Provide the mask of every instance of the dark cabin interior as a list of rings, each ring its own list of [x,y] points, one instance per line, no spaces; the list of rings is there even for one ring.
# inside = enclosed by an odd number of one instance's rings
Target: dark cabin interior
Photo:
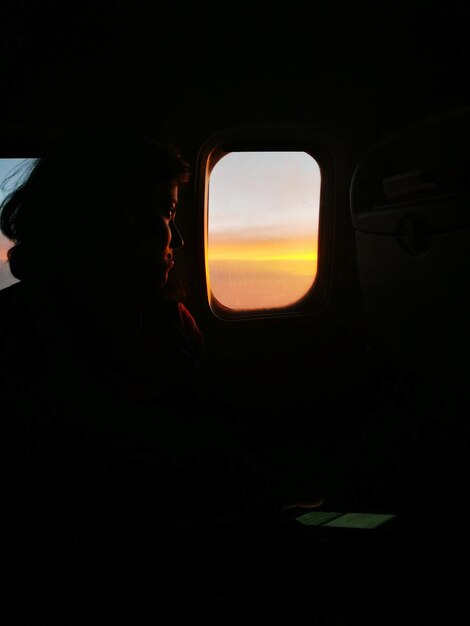
[[[243,3],[224,7],[98,0],[73,3],[6,0],[0,8],[0,157],[37,156],[64,128],[133,128],[175,140],[196,172],[206,142],[225,129],[305,129],[329,147],[334,175],[327,298],[321,308],[303,317],[266,317],[232,323],[214,318],[206,299],[200,243],[189,235],[182,255],[189,282],[188,302],[204,333],[212,366],[214,395],[266,451],[289,450],[297,477],[320,484],[325,499],[318,511],[393,514],[392,522],[376,529],[330,527],[298,522],[302,511],[272,512],[238,528],[224,525],[179,533],[163,550],[166,580],[170,608],[160,599],[150,574],[124,606],[108,584],[100,620],[113,610],[138,624],[154,623],[163,617],[241,618],[307,618],[314,624],[458,624],[466,611],[468,536],[465,511],[469,472],[469,295],[470,194],[468,141],[470,137],[470,8],[463,2],[420,2],[362,6],[333,3],[256,7]],[[94,607],[75,598],[73,602],[58,598],[44,609],[48,624],[59,615],[62,624],[89,623]],[[184,199],[180,230],[196,235],[201,208],[197,177]]]

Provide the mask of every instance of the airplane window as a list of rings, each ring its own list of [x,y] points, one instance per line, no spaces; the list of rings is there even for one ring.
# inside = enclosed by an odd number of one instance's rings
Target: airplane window
[[[208,186],[206,261],[208,283],[210,296],[223,306],[233,310],[250,310],[285,307],[292,305],[306,294],[313,285],[317,271],[317,252],[321,177],[318,162],[309,154],[302,151],[242,151],[226,153],[211,170]]]
[[[6,195],[12,191],[21,181],[21,179],[26,170],[28,165],[32,163],[34,159],[24,158],[0,158],[0,206]],[[0,232],[0,290],[12,284],[18,281],[10,272],[7,260],[7,252],[13,243]]]

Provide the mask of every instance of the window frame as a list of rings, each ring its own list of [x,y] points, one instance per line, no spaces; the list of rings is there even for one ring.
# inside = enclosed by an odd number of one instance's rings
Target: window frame
[[[328,300],[330,288],[330,277],[332,266],[332,237],[336,215],[334,203],[334,147],[330,138],[316,129],[301,127],[252,128],[243,127],[226,129],[213,134],[202,146],[197,156],[196,203],[198,214],[198,261],[201,272],[202,295],[205,305],[213,317],[223,322],[244,321],[273,318],[280,318],[310,314],[322,308]],[[208,279],[209,273],[207,249],[208,238],[209,181],[211,172],[215,166],[224,156],[234,151],[259,152],[277,151],[306,152],[318,163],[321,181],[318,229],[318,257],[316,275],[311,287],[298,301],[282,307],[247,309],[232,309],[219,302],[211,292]]]

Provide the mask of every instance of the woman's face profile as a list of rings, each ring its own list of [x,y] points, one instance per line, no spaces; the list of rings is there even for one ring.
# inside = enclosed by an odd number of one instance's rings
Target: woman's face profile
[[[169,274],[175,263],[174,251],[182,247],[184,243],[176,225],[176,215],[178,203],[178,184],[168,183],[153,186],[140,192],[137,201],[136,237],[137,249],[137,266],[136,270],[139,274],[139,278],[143,278],[155,287],[162,288],[167,282]]]

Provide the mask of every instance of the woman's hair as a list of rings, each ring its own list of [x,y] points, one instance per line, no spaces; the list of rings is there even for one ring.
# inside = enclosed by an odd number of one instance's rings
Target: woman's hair
[[[133,195],[148,186],[168,183],[183,184],[189,180],[190,167],[173,145],[155,141],[138,133],[124,132],[68,132],[44,154],[35,160],[31,170],[23,181],[6,196],[0,207],[0,230],[15,245],[7,252],[10,271],[18,280],[46,274],[52,275],[76,263],[78,255],[91,255],[97,250],[103,259],[113,251],[107,248],[114,236],[133,236],[132,228],[136,221],[132,213],[135,208],[132,203]]]

